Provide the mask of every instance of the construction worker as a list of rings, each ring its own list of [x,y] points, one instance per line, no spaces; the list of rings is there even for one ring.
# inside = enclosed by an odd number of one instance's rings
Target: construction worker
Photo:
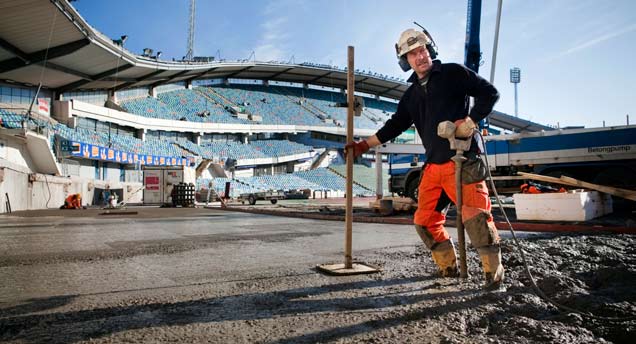
[[[59,209],[80,209],[82,208],[81,201],[81,194],[77,193],[78,194],[72,194],[68,196],[65,200],[64,205]]]
[[[437,55],[435,43],[427,33],[411,29],[402,32],[395,49],[402,68],[405,72],[412,68],[414,72],[408,80],[412,83],[400,100],[395,114],[372,136],[360,141],[347,144],[344,149],[353,149],[356,158],[371,148],[394,138],[415,124],[426,151],[426,160],[418,190],[418,208],[414,216],[416,230],[426,246],[431,250],[433,259],[438,266],[441,275],[447,277],[458,276],[457,260],[454,246],[448,233],[443,226],[445,222],[445,210],[450,200],[456,201],[456,190],[454,172],[454,163],[450,158],[456,153],[450,149],[449,141],[437,135],[438,123],[445,121],[453,121],[457,128],[455,137],[466,138],[471,136],[477,124],[490,113],[499,97],[498,92],[494,86],[463,65],[452,63],[443,63],[435,59]],[[489,290],[501,289],[504,275],[499,244],[499,237],[491,213],[491,205],[485,181],[485,167],[479,156],[478,146],[474,138],[470,149],[465,155],[470,159],[463,164],[463,176],[471,175],[462,182],[463,205],[461,211],[464,224],[472,244],[479,251],[486,280],[485,288]],[[469,112],[468,105],[470,96],[474,97],[474,104]]]

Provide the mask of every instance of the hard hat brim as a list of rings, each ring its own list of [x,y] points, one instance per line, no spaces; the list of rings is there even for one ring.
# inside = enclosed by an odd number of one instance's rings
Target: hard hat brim
[[[425,47],[426,45],[426,43],[422,42],[419,40],[417,42],[412,45],[404,44],[400,48],[400,52],[399,57],[402,57],[409,53],[411,51],[420,47]]]

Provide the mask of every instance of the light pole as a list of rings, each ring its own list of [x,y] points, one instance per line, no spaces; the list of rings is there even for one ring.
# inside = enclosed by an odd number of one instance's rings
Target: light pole
[[[510,69],[510,82],[514,84],[515,104],[515,116],[518,117],[518,99],[517,88],[517,84],[520,83],[520,69],[516,67]]]

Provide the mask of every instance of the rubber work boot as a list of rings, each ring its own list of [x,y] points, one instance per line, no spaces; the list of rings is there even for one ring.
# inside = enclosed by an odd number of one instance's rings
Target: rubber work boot
[[[451,240],[447,240],[442,242],[435,245],[431,251],[432,253],[432,257],[439,269],[439,272],[442,277],[459,277],[459,271],[457,267],[457,258],[456,254],[455,249]]]
[[[486,281],[483,288],[487,291],[505,291],[505,288],[503,284],[504,276],[504,269],[501,260],[501,251],[499,245],[489,245],[478,249],[482,263]]]

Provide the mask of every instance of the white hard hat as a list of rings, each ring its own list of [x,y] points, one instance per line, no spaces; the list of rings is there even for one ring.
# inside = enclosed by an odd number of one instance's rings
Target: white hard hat
[[[426,45],[430,45],[432,42],[428,36],[422,32],[414,29],[407,29],[402,33],[396,46],[396,52],[398,57],[402,57],[410,51],[419,47],[426,47]]]

